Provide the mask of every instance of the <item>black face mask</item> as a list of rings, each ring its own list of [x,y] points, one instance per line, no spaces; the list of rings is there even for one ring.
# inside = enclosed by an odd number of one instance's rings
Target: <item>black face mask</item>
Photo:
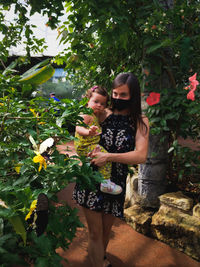
[[[111,98],[112,102],[113,109],[117,109],[115,110],[121,111],[130,107],[131,101],[130,99],[128,100],[121,99]]]

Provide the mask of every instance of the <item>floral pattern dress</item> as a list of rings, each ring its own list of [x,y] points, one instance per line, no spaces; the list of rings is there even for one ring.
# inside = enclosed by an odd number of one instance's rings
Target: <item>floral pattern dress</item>
[[[128,172],[128,165],[114,162],[112,165],[112,170],[111,181],[121,186],[123,190],[121,194],[117,195],[113,195],[104,193],[100,191],[100,185],[97,185],[96,191],[94,192],[87,190],[80,189],[78,183],[76,185],[73,193],[73,197],[79,205],[90,209],[98,212],[99,211],[103,212],[107,214],[111,214],[116,217],[125,218],[123,213],[126,189],[126,180]],[[102,124],[102,133],[100,143],[108,152],[113,153],[123,153],[134,150],[135,146],[135,135],[136,131],[134,126],[131,120],[130,116],[126,115],[110,114],[105,120]]]

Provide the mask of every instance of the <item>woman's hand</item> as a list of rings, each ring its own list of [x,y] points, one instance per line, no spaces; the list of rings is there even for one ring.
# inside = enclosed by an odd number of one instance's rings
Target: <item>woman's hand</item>
[[[100,167],[106,164],[107,160],[108,153],[100,152],[100,148],[96,147],[98,148],[96,148],[91,152],[87,155],[92,158],[91,163],[99,167]]]

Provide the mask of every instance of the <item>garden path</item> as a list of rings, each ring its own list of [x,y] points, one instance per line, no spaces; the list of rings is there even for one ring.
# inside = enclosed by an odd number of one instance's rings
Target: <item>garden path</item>
[[[189,267],[200,267],[200,263],[194,260],[185,254],[161,242],[145,236],[137,232],[123,221],[117,219],[113,226],[110,240],[107,251],[107,256],[113,267]],[[76,235],[69,247],[66,251],[58,248],[58,252],[63,258],[68,260],[68,264],[63,261],[63,267],[91,267],[87,251],[87,227],[82,228],[78,228]],[[75,207],[79,210],[78,214],[82,223],[86,226],[86,222],[81,209],[72,198],[72,192],[75,184],[70,184],[70,185],[58,193],[59,199],[68,203],[71,207]],[[73,143],[69,143],[57,146],[58,150],[62,153],[67,148],[72,150],[68,153],[71,155],[75,154],[74,150]]]

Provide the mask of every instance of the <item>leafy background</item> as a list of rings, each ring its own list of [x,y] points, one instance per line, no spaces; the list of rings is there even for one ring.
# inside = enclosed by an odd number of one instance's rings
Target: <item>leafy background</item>
[[[136,74],[140,80],[144,101],[150,92],[161,93],[160,102],[153,106],[144,105],[145,111],[150,120],[152,134],[168,134],[168,150],[169,154],[168,167],[168,180],[174,185],[186,185],[185,189],[192,183],[192,190],[199,190],[199,151],[192,151],[188,148],[184,148],[179,144],[178,137],[187,138],[199,143],[200,118],[199,87],[195,92],[195,101],[188,100],[185,88],[189,83],[188,78],[196,73],[199,81],[200,33],[200,4],[198,0],[157,1],[105,0],[97,1],[85,0],[78,1],[44,0],[39,2],[34,0],[20,1],[0,0],[0,30],[3,36],[0,45],[0,60],[1,64],[0,81],[0,184],[1,188],[0,195],[2,203],[0,207],[0,261],[3,266],[9,266],[13,263],[34,262],[36,266],[51,266],[60,265],[61,258],[54,252],[57,247],[67,247],[74,235],[76,227],[80,226],[75,210],[71,210],[66,205],[56,206],[52,204],[57,202],[56,193],[70,182],[77,179],[85,186],[93,186],[93,180],[99,180],[98,175],[93,173],[85,161],[81,167],[77,158],[67,158],[54,150],[52,156],[55,165],[49,166],[38,173],[38,165],[34,164],[32,160],[34,154],[27,135],[32,135],[38,144],[50,136],[54,137],[56,144],[60,140],[65,141],[73,139],[68,129],[69,126],[81,121],[78,114],[84,111],[86,101],[80,98],[83,91],[94,84],[101,84],[110,90],[113,78],[120,72],[130,71]],[[46,46],[44,39],[37,39],[33,33],[34,25],[29,25],[29,16],[37,12],[48,17],[47,26],[57,30],[63,44],[71,44],[52,60],[59,66],[64,66],[67,73],[66,77],[70,84],[66,86],[71,95],[70,100],[63,97],[61,106],[53,102],[48,103],[44,88],[50,88],[50,84],[41,82],[41,76],[35,76],[38,68],[44,68],[42,72],[46,77],[43,81],[51,77],[52,72],[51,61],[43,63],[44,65],[31,70],[32,81],[19,81],[22,77],[18,70],[23,65],[29,66],[30,58],[30,52],[42,54]],[[31,203],[40,192],[45,192],[51,201],[50,210],[50,218],[47,230],[47,234],[37,238],[34,232],[26,235],[24,217],[28,211]],[[19,58],[8,67],[9,49],[21,43],[25,44],[26,56]],[[10,9],[11,4],[15,7],[16,17],[14,21],[10,22],[5,21],[5,12]],[[34,90],[40,90],[45,93],[33,99],[31,95]],[[61,24],[59,17],[65,13],[66,20]],[[20,174],[15,171],[15,165],[21,165]],[[46,245],[46,249],[41,253],[42,242]],[[34,84],[36,79],[40,80],[40,84]],[[86,180],[86,172],[90,179]],[[77,94],[73,95],[74,87]],[[26,236],[26,247],[24,240]],[[35,114],[30,109],[34,110]]]

